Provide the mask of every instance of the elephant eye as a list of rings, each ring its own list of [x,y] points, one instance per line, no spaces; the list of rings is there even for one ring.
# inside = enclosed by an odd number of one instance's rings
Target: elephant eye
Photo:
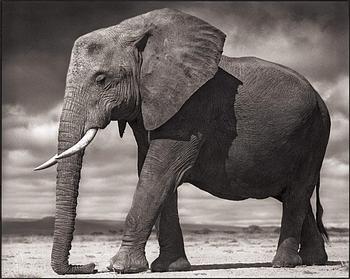
[[[103,84],[106,78],[106,75],[104,74],[101,74],[97,75],[97,76],[95,80],[97,84]]]

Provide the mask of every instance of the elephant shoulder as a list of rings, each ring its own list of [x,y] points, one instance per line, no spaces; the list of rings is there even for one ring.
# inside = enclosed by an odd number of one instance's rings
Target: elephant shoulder
[[[296,106],[301,106],[300,109],[309,109],[314,108],[317,103],[317,93],[307,79],[297,72],[283,65],[272,62],[255,57],[240,57],[242,58],[231,59],[231,66],[230,71],[233,68],[239,79],[243,82],[243,86],[249,91],[254,91],[256,95],[261,97],[265,96],[274,98],[282,103],[285,101]]]
[[[304,76],[290,68],[283,65],[267,61],[260,59],[260,61],[255,63],[260,63],[260,67],[264,69],[265,74],[265,78],[270,80],[273,85],[273,94],[279,97],[280,101],[284,103],[283,100],[296,109],[300,111],[300,113],[307,113],[313,111],[317,105],[317,93],[310,83]]]
[[[249,80],[249,78],[253,78],[260,77],[266,78],[268,76],[270,80],[276,78],[283,79],[289,79],[302,85],[306,87],[310,86],[310,84],[306,78],[297,72],[283,65],[266,60],[256,57],[252,56],[242,57],[229,57],[223,55],[219,64],[222,69],[234,76],[243,80]]]
[[[243,107],[253,108],[265,111],[273,114],[282,111],[288,115],[293,115],[296,122],[304,121],[310,117],[317,106],[317,93],[305,77],[293,70],[285,66],[258,58],[254,57],[244,57],[234,58],[223,56],[219,65],[224,70],[234,76],[242,82],[237,96],[239,104]]]

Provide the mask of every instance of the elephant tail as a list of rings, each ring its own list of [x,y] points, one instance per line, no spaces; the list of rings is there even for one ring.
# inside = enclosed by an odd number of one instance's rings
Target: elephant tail
[[[319,231],[322,235],[325,241],[327,242],[329,241],[329,237],[327,232],[324,226],[322,221],[323,209],[322,205],[321,205],[319,192],[320,186],[320,175],[318,175],[318,178],[316,188],[316,218],[317,226]]]

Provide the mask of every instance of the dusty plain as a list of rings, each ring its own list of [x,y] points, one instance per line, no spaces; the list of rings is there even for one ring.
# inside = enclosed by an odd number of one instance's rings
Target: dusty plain
[[[52,236],[44,235],[19,236],[9,235],[2,235],[2,278],[12,277],[21,278],[78,278],[115,278],[182,277],[188,278],[217,277],[330,277],[349,277],[349,229],[336,229],[330,230],[331,241],[326,247],[329,258],[327,265],[323,266],[299,266],[295,268],[271,268],[271,261],[275,253],[278,237],[278,228],[265,228],[253,226],[250,227],[225,231],[207,229],[184,231],[185,246],[188,258],[192,265],[192,271],[181,272],[153,273],[149,271],[137,274],[118,274],[107,271],[106,267],[111,257],[116,253],[121,242],[121,233],[116,231],[104,232],[96,232],[74,236],[70,258],[70,263],[81,264],[92,262],[96,263],[97,273],[88,275],[71,275],[59,276],[53,272],[50,266],[50,256],[52,244]],[[150,264],[158,256],[158,244],[153,231],[146,247],[146,256]]]

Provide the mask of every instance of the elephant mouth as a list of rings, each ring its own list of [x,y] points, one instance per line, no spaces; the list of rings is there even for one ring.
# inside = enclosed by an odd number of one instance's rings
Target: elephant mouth
[[[34,171],[42,170],[50,167],[56,164],[57,164],[58,160],[69,157],[73,155],[86,148],[92,141],[96,135],[98,130],[98,128],[90,128],[80,140],[74,145],[60,154],[57,154],[52,157],[44,163],[34,169]]]

